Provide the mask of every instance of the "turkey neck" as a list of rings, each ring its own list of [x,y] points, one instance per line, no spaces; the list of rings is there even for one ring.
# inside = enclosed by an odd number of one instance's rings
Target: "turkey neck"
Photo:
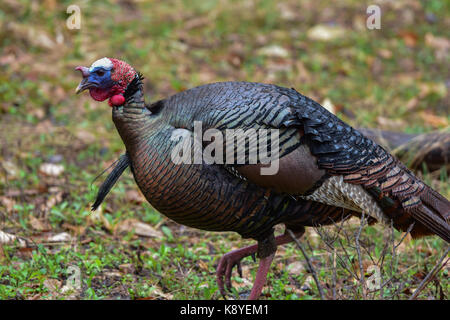
[[[159,118],[158,116],[154,115],[146,108],[142,86],[140,85],[139,89],[131,95],[126,97],[126,103],[122,106],[114,106],[112,112],[112,119],[128,151],[131,151],[129,149],[137,146],[141,140],[145,139],[151,131],[154,131]]]

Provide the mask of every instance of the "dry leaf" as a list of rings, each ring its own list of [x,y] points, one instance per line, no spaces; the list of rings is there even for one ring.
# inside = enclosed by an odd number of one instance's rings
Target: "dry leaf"
[[[403,71],[404,72],[408,73],[409,72],[413,72],[415,69],[415,62],[413,59],[409,58],[402,58],[398,60],[398,63],[400,67]],[[412,78],[410,74],[408,74],[404,75],[409,78],[410,78],[410,81],[414,82],[414,79]]]
[[[41,300],[42,298],[43,293],[37,293],[39,294],[34,294],[30,296],[27,296],[27,299],[30,300]]]
[[[441,82],[425,82],[418,84],[418,86],[420,91],[419,94],[419,98],[423,98],[430,94],[435,94],[441,97],[445,97],[447,94],[447,89],[445,83]]]
[[[126,201],[132,203],[137,204],[141,204],[147,201],[145,199],[144,197],[140,191],[134,190],[127,190],[125,196]]]
[[[135,268],[133,264],[123,264],[119,265],[119,270],[124,274],[131,274],[135,273]]]
[[[11,22],[6,25],[7,32],[17,39],[22,39],[26,41],[34,46],[39,47],[45,49],[54,49],[55,43],[46,32],[42,31],[37,28],[29,28],[25,25],[17,22]]]
[[[408,252],[410,249],[410,244],[412,240],[412,237],[410,233],[408,233],[400,244],[397,248],[398,252],[404,253],[402,252]]]
[[[302,262],[298,261],[292,263],[287,266],[287,269],[290,274],[297,275],[301,274],[305,269],[305,268]]]
[[[151,294],[156,295],[158,297],[165,298],[163,299],[171,300],[173,299],[173,295],[169,293],[165,293],[158,287],[154,286],[151,291]]]
[[[45,175],[50,176],[56,177],[63,173],[64,171],[64,166],[60,164],[46,163],[42,163],[39,169],[39,172]]]
[[[34,250],[34,248],[30,247],[20,247],[18,251],[23,258],[28,259],[32,257],[32,254]]]
[[[341,38],[345,36],[346,30],[343,28],[339,26],[320,25],[316,25],[307,31],[307,36],[310,40],[325,41],[335,40]]]
[[[392,129],[393,130],[401,128],[405,125],[405,121],[400,119],[392,119],[381,116],[379,116],[377,117],[377,121],[381,127],[388,129]]]
[[[450,40],[446,38],[442,37],[436,37],[432,34],[431,33],[427,33],[425,36],[425,44],[435,49],[442,50],[449,50],[450,48]]]
[[[368,260],[362,260],[362,266],[363,272],[365,276],[369,276],[371,275],[367,274],[366,273],[369,267],[373,265],[373,262]],[[360,270],[359,261],[358,259],[354,259],[353,264],[353,266],[358,277],[360,277]]]
[[[97,209],[97,210],[90,212],[92,213],[88,216],[90,221],[95,224],[96,223],[101,222],[106,229],[110,231],[113,229],[113,228],[110,223],[103,214],[103,207],[101,206],[100,205]],[[90,209],[91,208],[87,209],[90,210]]]
[[[209,267],[208,266],[204,261],[200,260],[197,261],[199,262],[197,262],[200,268],[205,271],[209,271]]]
[[[56,279],[47,279],[45,280],[44,281],[44,286],[53,294],[57,294],[59,293],[59,289],[61,286],[61,281],[60,281]]]
[[[418,38],[417,34],[413,33],[415,32],[407,31],[402,31],[398,34],[400,38],[402,38],[405,43],[408,47],[412,47],[416,46]]]
[[[68,229],[75,233],[75,234],[79,235],[83,234],[86,228],[86,226],[78,225],[72,225],[67,223],[63,223],[62,227],[66,229]]]
[[[301,290],[306,291],[311,290],[313,285],[315,284],[314,278],[310,275],[308,275],[303,284],[301,288]]]
[[[447,59],[448,55],[448,51],[450,50],[450,40],[446,38],[442,37],[436,37],[430,33],[425,34],[425,44],[435,50],[435,55],[437,60],[441,61]]]
[[[123,221],[116,226],[115,231],[117,233],[122,233],[133,232],[137,235],[145,237],[151,237],[163,239],[163,235],[161,231],[157,230],[151,226],[147,224],[134,219],[128,219]]]
[[[13,208],[16,202],[12,199],[8,197],[4,196],[1,196],[0,199],[0,203],[5,207],[7,212],[9,213],[13,211]]]
[[[277,7],[280,13],[280,18],[287,21],[295,21],[297,20],[299,16],[299,12],[290,6],[289,4],[281,2],[277,2]]]
[[[297,60],[295,63],[295,65],[297,72],[297,78],[299,83],[311,81],[311,76],[304,64],[301,60]]]
[[[421,112],[420,115],[421,117],[425,122],[433,127],[437,128],[440,127],[445,127],[449,125],[447,118],[438,116],[430,113],[428,112]]]
[[[322,102],[322,106],[326,109],[333,114],[337,113],[336,112],[336,110],[335,106],[329,98],[327,98]]]
[[[81,129],[75,133],[76,137],[86,144],[88,144],[92,143],[96,141],[96,138],[91,132]]]
[[[63,233],[59,233],[48,238],[47,241],[52,242],[68,242],[72,241],[72,238],[70,234],[66,232],[61,232]]]
[[[317,245],[322,241],[321,238],[321,237],[314,228],[307,228],[306,230],[306,234],[309,242],[310,241],[312,244],[313,245]]]
[[[29,222],[32,228],[37,231],[42,231],[48,228],[47,227],[42,221],[41,221],[32,215],[30,215],[29,218]]]
[[[61,191],[56,194],[49,197],[45,204],[45,209],[49,209],[53,207],[59,203],[62,202],[63,198],[63,192]]]
[[[103,273],[104,276],[110,278],[122,278],[122,274],[120,272],[114,271],[107,271]],[[119,267],[120,269],[120,266]]]
[[[8,180],[9,180],[13,179],[17,177],[19,173],[19,169],[17,167],[13,162],[9,161],[3,161],[1,164],[1,165],[6,172],[6,176]]]
[[[230,65],[235,66],[233,67],[239,68],[243,62],[245,58],[245,53],[244,46],[243,42],[238,40],[239,41],[234,41],[229,50],[227,54],[226,59]]]
[[[409,111],[413,111],[417,107],[419,103],[419,99],[416,97],[411,98],[409,101],[408,101],[406,105],[406,109]]]
[[[392,51],[389,51],[391,50],[380,48],[377,52],[379,56],[385,59],[389,59],[391,58],[393,54],[392,55]]]
[[[257,54],[264,56],[278,58],[286,58],[289,56],[289,52],[284,48],[280,46],[276,45],[272,45],[270,46],[264,47],[258,50]]]
[[[294,293],[298,295],[299,296],[303,296],[307,294],[302,290],[296,286],[294,285],[285,285],[284,287],[287,293]]]
[[[20,245],[18,246],[24,247],[26,246],[26,242],[18,237],[12,234],[6,233],[0,230],[0,244],[9,244],[17,242]]]
[[[210,23],[210,17],[208,16],[199,16],[201,17],[196,17],[192,19],[185,22],[183,26],[184,31],[185,30],[188,30],[202,27]]]
[[[10,197],[18,197],[26,195],[29,196],[30,196],[42,193],[37,189],[30,189],[22,190],[12,189],[14,190],[10,190],[5,193],[5,196]]]
[[[252,278],[250,270],[250,267],[247,265],[241,265],[242,273],[243,276],[239,282],[232,280],[232,284],[233,288],[239,289],[240,288],[251,288],[253,284],[251,280]]]

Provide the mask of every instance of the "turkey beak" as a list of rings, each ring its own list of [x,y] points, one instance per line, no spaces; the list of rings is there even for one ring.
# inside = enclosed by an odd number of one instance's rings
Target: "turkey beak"
[[[83,78],[76,89],[76,94],[77,94],[83,91],[92,87],[92,85],[89,81],[89,69],[85,67],[81,66],[77,66],[75,70],[79,70],[81,73]]]

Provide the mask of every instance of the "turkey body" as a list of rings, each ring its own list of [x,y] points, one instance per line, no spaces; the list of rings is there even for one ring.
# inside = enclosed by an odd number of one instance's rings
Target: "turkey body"
[[[245,238],[264,239],[273,232],[273,226],[283,222],[294,230],[299,226],[310,226],[326,224],[338,221],[349,214],[349,210],[325,205],[317,202],[298,199],[282,192],[253,183],[232,172],[223,165],[217,164],[205,164],[174,163],[171,157],[173,149],[179,141],[172,136],[191,135],[190,121],[176,112],[186,107],[187,101],[182,100],[175,102],[165,101],[154,114],[144,107],[142,98],[138,95],[127,107],[113,109],[113,119],[126,146],[133,174],[136,182],[146,198],[157,210],[178,223],[203,230],[216,231],[235,231]]]
[[[263,239],[270,235],[275,224],[284,223],[294,230],[303,226],[332,223],[349,214],[367,214],[378,220],[386,221],[392,219],[396,228],[406,230],[413,222],[412,236],[418,236],[436,233],[448,242],[450,238],[449,224],[450,206],[448,201],[417,178],[403,165],[381,147],[327,111],[317,103],[294,90],[267,84],[243,82],[226,82],[210,84],[188,90],[149,105],[144,102],[141,84],[126,95],[127,100],[124,106],[113,108],[113,120],[125,144],[136,182],[147,199],[157,210],[179,223],[204,230],[219,231],[235,231],[247,238]],[[276,129],[279,133],[279,171],[274,175],[260,175],[260,163],[235,165],[174,163],[171,154],[178,141],[172,137],[194,135],[194,122],[201,122],[203,130],[216,129],[224,133],[230,129]]]

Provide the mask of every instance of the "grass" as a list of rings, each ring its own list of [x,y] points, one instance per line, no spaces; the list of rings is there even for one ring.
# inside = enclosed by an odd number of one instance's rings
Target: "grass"
[[[36,5],[23,0],[8,0],[0,10],[0,230],[26,238],[31,242],[25,249],[13,243],[0,246],[0,299],[219,299],[214,268],[223,253],[253,243],[232,233],[214,233],[190,229],[173,223],[157,212],[136,193],[137,188],[128,170],[108,197],[100,213],[92,214],[89,209],[101,180],[94,178],[125,150],[111,121],[109,107],[92,101],[86,96],[73,95],[80,76],[73,71],[76,65],[86,65],[103,56],[123,58],[144,74],[147,95],[155,100],[204,83],[228,80],[268,82],[296,89],[320,102],[328,98],[334,105],[338,116],[354,126],[373,127],[416,133],[445,129],[449,122],[449,51],[443,48],[450,38],[449,4],[441,1],[403,1],[382,5],[382,26],[380,30],[365,29],[366,3],[358,1],[204,1],[99,1],[81,2],[82,22],[80,30],[68,30],[66,9],[73,1],[43,1]],[[417,240],[406,238],[393,257],[391,247],[391,230],[380,225],[364,227],[361,238],[364,249],[361,257],[367,280],[372,274],[366,270],[371,265],[379,265],[382,283],[394,277],[381,291],[367,293],[358,281],[358,257],[354,240],[360,224],[352,219],[337,236],[338,226],[326,228],[326,235],[337,237],[328,245],[312,228],[302,240],[328,298],[351,299],[407,299],[440,258],[447,245],[435,237]],[[266,299],[319,299],[317,288],[304,264],[302,255],[294,243],[279,248],[265,291]],[[448,264],[419,295],[419,299],[448,299]],[[247,258],[243,265],[244,278],[233,276],[234,298],[248,294],[257,265]],[[318,25],[343,30],[343,34],[327,41],[311,40],[311,29]],[[424,180],[449,198],[450,192],[447,175],[424,174]],[[158,232],[158,237],[143,237],[124,227],[130,219],[143,222]],[[62,165],[65,171],[55,177],[40,170],[43,163]],[[63,291],[73,277],[73,270],[80,271],[80,289]],[[70,234],[70,241],[49,241],[63,232]],[[403,235],[394,231],[395,244]]]

